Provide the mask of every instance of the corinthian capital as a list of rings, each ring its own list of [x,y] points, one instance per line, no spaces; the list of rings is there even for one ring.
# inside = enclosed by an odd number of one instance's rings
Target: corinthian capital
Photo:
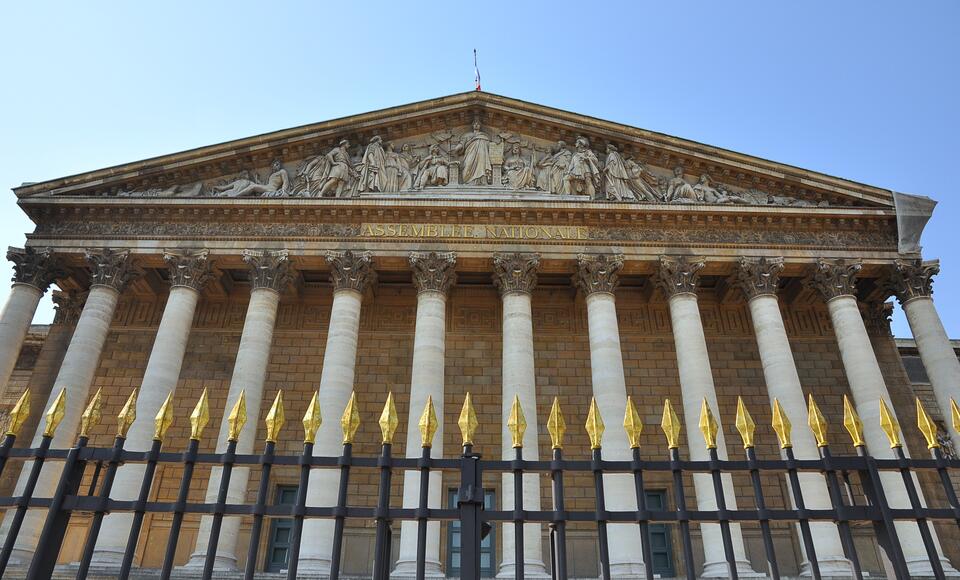
[[[130,254],[129,250],[119,250],[106,249],[98,251],[86,251],[86,258],[91,267],[91,286],[106,286],[121,292],[130,281],[141,273]]]
[[[897,260],[893,270],[885,281],[885,287],[898,298],[901,304],[915,298],[932,296],[933,292],[932,285],[934,276],[940,272],[939,260],[922,261],[918,260]]]
[[[14,263],[14,275],[11,282],[33,286],[42,292],[46,292],[50,285],[56,278],[65,275],[58,260],[53,256],[52,250],[46,249],[36,250],[30,247],[24,248],[8,247],[7,259]]]
[[[245,250],[243,254],[243,260],[250,268],[249,273],[252,290],[261,288],[281,292],[290,284],[294,275],[290,264],[287,250],[267,251]]]
[[[409,255],[409,262],[413,272],[413,280],[418,292],[436,291],[445,294],[456,281],[455,267],[456,263],[456,257],[455,253],[419,252],[414,252]]]
[[[665,255],[660,257],[659,269],[656,281],[657,285],[662,289],[667,298],[680,294],[689,293],[695,294],[699,283],[699,272],[706,264],[704,258],[682,256],[674,257]]]
[[[537,273],[540,266],[539,255],[530,253],[507,253],[494,255],[494,275],[493,280],[501,295],[505,295],[509,293],[531,293],[537,285]]]
[[[356,252],[347,250],[342,252],[328,252],[326,256],[327,261],[331,268],[330,277],[335,291],[347,289],[357,291],[362,293],[366,287],[376,281],[376,273],[373,267],[371,252]]]
[[[736,284],[743,292],[748,300],[761,295],[776,295],[778,287],[780,274],[784,267],[783,258],[752,258],[740,257],[736,278]]]
[[[181,253],[168,251],[164,253],[164,259],[169,268],[171,287],[184,286],[200,291],[203,287],[212,277],[211,265],[208,257],[209,251],[205,250],[183,252]]]
[[[839,296],[848,295],[854,296],[856,292],[856,277],[862,267],[861,262],[852,262],[842,259],[830,260],[822,259],[818,260],[814,274],[805,281],[806,285],[820,293],[824,300],[828,301]]]
[[[54,324],[70,326],[76,325],[81,313],[87,297],[87,292],[82,292],[78,291],[68,292],[55,290],[52,294],[52,299],[55,306],[55,311]]]
[[[893,303],[876,301],[860,304],[861,314],[864,320],[864,324],[869,334],[884,336],[889,336],[892,334],[891,329],[891,320],[893,313]]]
[[[619,284],[618,272],[623,268],[623,256],[619,254],[604,254],[587,256],[580,253],[578,257],[578,268],[575,280],[576,285],[586,296],[596,292],[613,293]]]

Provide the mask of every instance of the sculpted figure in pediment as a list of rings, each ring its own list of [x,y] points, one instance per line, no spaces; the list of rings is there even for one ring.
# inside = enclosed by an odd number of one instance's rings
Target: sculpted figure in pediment
[[[565,141],[558,141],[553,153],[537,163],[537,168],[536,187],[541,190],[558,194],[563,192],[563,178],[569,165],[572,153],[566,146]]]
[[[358,186],[358,192],[377,192],[386,191],[386,182],[387,178],[386,163],[386,155],[382,145],[382,139],[378,135],[371,138],[362,158],[360,168]]]
[[[409,190],[413,188],[413,170],[420,159],[410,153],[413,146],[407,143],[402,146],[400,152],[396,151],[393,143],[387,143],[385,153],[385,167],[384,192],[396,192]]]
[[[350,143],[346,140],[341,140],[338,145],[325,155],[316,157],[309,161],[304,167],[302,171],[307,187],[307,194],[322,197],[347,197],[353,194],[353,184],[359,176],[352,166],[348,150]]]
[[[518,143],[511,143],[508,153],[503,162],[503,172],[502,183],[512,189],[533,189],[536,185],[536,181],[534,177],[532,165],[521,157],[521,145]]]
[[[722,189],[712,187],[710,177],[706,174],[702,174],[699,179],[697,184],[692,187],[697,194],[699,199],[707,203],[730,204],[748,204],[752,203],[749,199],[732,193],[724,188]]]
[[[672,203],[701,203],[703,200],[698,193],[683,177],[683,168],[679,166],[673,170],[674,176],[667,182],[666,201]]]
[[[612,201],[636,201],[641,198],[635,190],[634,180],[623,158],[614,144],[608,144],[606,148],[607,152],[603,170],[604,182],[604,199]]]
[[[589,147],[589,141],[584,137],[578,137],[576,141],[575,150],[570,159],[570,163],[564,176],[564,193],[586,195],[595,198],[600,187],[601,175],[600,162],[596,155]]]
[[[479,118],[473,120],[472,131],[462,136],[461,141],[453,151],[457,154],[463,153],[463,158],[461,166],[461,178],[463,183],[474,185],[490,185],[493,172],[490,153],[491,138],[483,132]]]
[[[647,171],[642,164],[627,156],[624,160],[625,166],[630,177],[630,181],[632,189],[637,196],[639,201],[646,201],[655,202],[662,201],[662,195],[658,188],[658,179]]]
[[[435,144],[430,147],[428,155],[419,162],[417,169],[417,176],[414,185],[414,189],[420,190],[429,186],[446,186],[449,180],[449,167],[450,159],[439,145]]]
[[[279,159],[273,162],[271,167],[273,171],[264,184],[258,183],[253,177],[249,171],[242,172],[240,178],[226,184],[213,187],[211,191],[217,196],[230,197],[245,197],[252,196],[277,197],[286,196],[290,189],[289,175]]]

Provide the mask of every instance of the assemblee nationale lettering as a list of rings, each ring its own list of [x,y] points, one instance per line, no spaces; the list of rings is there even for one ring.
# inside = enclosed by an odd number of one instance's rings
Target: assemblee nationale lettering
[[[503,225],[463,224],[427,224],[405,223],[367,223],[361,225],[361,236],[366,237],[422,238],[465,238],[563,240],[589,240],[589,228],[584,226]]]

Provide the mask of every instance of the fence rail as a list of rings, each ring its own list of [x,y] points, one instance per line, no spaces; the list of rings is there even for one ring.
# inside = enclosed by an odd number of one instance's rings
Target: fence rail
[[[15,448],[16,435],[29,413],[29,392],[25,393],[11,413],[10,426],[0,448],[0,473],[12,459],[25,461],[19,496],[0,497],[0,507],[8,508],[9,532],[0,551],[0,577],[6,570],[27,510],[46,510],[46,520],[26,576],[31,580],[51,577],[72,515],[89,514],[90,522],[76,577],[87,577],[104,516],[114,511],[134,514],[118,578],[129,578],[145,514],[171,514],[171,523],[159,577],[170,578],[183,519],[190,513],[213,517],[201,579],[211,579],[224,516],[252,517],[244,578],[254,578],[264,523],[269,518],[293,519],[287,578],[296,578],[304,523],[309,518],[333,519],[335,528],[330,577],[340,578],[343,531],[347,521],[376,521],[373,578],[389,578],[394,523],[405,520],[417,522],[417,578],[425,575],[427,522],[459,520],[462,534],[460,578],[479,579],[482,538],[493,525],[515,526],[515,577],[524,578],[523,524],[540,522],[549,528],[552,577],[568,578],[566,528],[571,522],[596,525],[602,579],[611,578],[607,525],[621,523],[637,524],[647,579],[654,578],[649,525],[670,524],[680,530],[682,572],[688,579],[696,578],[691,525],[719,523],[729,577],[738,578],[731,523],[750,523],[760,528],[770,577],[781,577],[770,523],[797,523],[812,578],[821,578],[810,523],[834,522],[856,579],[864,576],[853,538],[853,526],[870,526],[897,579],[910,577],[894,522],[916,521],[935,578],[945,577],[930,523],[943,522],[960,526],[960,505],[951,478],[960,461],[943,456],[934,422],[917,400],[917,423],[930,449],[931,459],[907,458],[901,442],[900,427],[882,400],[880,404],[881,423],[896,457],[879,460],[867,453],[861,421],[849,401],[844,397],[844,424],[851,437],[856,455],[833,455],[826,439],[827,424],[811,396],[808,423],[818,440],[819,459],[797,459],[793,454],[790,423],[777,401],[773,404],[773,426],[783,453],[780,460],[757,459],[754,446],[755,425],[741,399],[735,421],[745,449],[743,459],[720,459],[717,449],[718,424],[705,400],[699,421],[710,459],[701,461],[683,460],[679,449],[680,421],[667,399],[661,426],[670,449],[666,458],[642,458],[639,441],[642,426],[638,412],[628,397],[624,426],[632,451],[631,460],[603,460],[603,420],[594,401],[585,419],[592,450],[590,459],[567,459],[563,454],[565,419],[556,398],[546,424],[552,440],[551,460],[524,460],[522,442],[526,422],[518,399],[514,400],[508,422],[516,458],[490,461],[472,451],[478,422],[468,393],[459,420],[464,449],[458,458],[432,459],[431,447],[438,425],[433,403],[429,399],[420,422],[423,454],[418,458],[393,457],[392,442],[399,422],[392,395],[388,397],[379,421],[383,444],[378,457],[354,457],[353,443],[360,421],[355,394],[342,415],[343,449],[340,456],[313,456],[314,441],[321,419],[316,393],[304,416],[304,445],[300,455],[276,454],[277,437],[285,419],[281,391],[266,416],[267,436],[262,454],[236,454],[237,441],[247,419],[243,392],[229,415],[228,447],[224,453],[199,453],[199,442],[210,415],[205,391],[191,416],[191,436],[185,451],[164,451],[163,438],[172,421],[172,393],[157,415],[153,444],[149,451],[128,451],[123,446],[135,415],[136,390],[132,394],[118,417],[118,429],[113,447],[89,447],[89,430],[100,421],[101,393],[95,394],[83,415],[76,444],[71,449],[50,449],[51,441],[64,413],[67,392],[62,391],[47,412],[45,429],[37,448]],[[435,470],[460,473],[456,508],[428,509],[428,474]],[[352,468],[379,470],[379,486],[376,507],[349,506],[347,492]],[[307,506],[310,470],[323,468],[339,470],[338,500],[335,506]],[[299,469],[299,487],[294,505],[268,505],[270,472],[279,466]],[[484,510],[483,474],[513,474],[513,510]],[[567,510],[564,498],[564,474],[591,474],[596,498],[594,510]],[[606,510],[604,477],[613,474],[633,475],[637,510]],[[220,466],[222,471],[217,498],[212,504],[187,501],[196,465]],[[227,491],[234,467],[259,469],[261,476],[254,504],[228,504]],[[417,508],[391,508],[391,480],[397,470],[420,471],[419,501]],[[523,474],[539,473],[551,478],[552,509],[527,509],[523,504]],[[721,474],[747,475],[753,487],[754,509],[727,509]],[[718,510],[689,509],[683,478],[693,474],[710,475]],[[176,502],[148,501],[158,465],[181,466],[182,472]],[[116,472],[123,463],[144,464],[143,476],[136,500],[110,499]],[[646,505],[645,475],[668,474],[672,483],[675,509],[651,510]],[[799,473],[822,473],[832,504],[830,509],[807,509]],[[787,477],[793,508],[767,508],[760,474],[776,474]],[[930,508],[922,500],[913,474],[936,473],[948,505]],[[881,473],[900,473],[911,507],[892,507],[885,496]],[[53,497],[33,497],[44,464],[53,461],[63,464]],[[851,475],[859,481],[866,504],[852,504]],[[953,403],[953,428],[960,428],[960,411]],[[86,490],[81,489],[85,474],[91,480]]]

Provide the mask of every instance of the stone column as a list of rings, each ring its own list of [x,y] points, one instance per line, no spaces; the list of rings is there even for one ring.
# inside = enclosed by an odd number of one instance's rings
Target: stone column
[[[13,262],[14,272],[13,283],[9,297],[0,314],[0,393],[5,391],[40,300],[55,278],[64,275],[50,249],[35,250],[29,247],[25,249],[10,247],[7,253],[7,259]]]
[[[353,392],[361,306],[364,292],[376,279],[371,253],[348,251],[330,253],[326,256],[331,268],[330,276],[333,287],[333,300],[319,388],[319,403],[324,420],[317,433],[314,451],[315,456],[339,456],[342,452],[342,434],[339,420]],[[333,520],[313,519],[305,520],[303,535],[310,540],[301,547],[299,570],[302,574],[325,574],[329,572],[334,526]],[[339,470],[314,470],[310,474],[307,504],[313,506],[332,506],[336,504],[339,478]]]
[[[234,368],[218,434],[217,453],[224,453],[228,447],[229,427],[228,415],[239,399],[241,392],[245,393],[248,412],[248,426],[242,430],[238,439],[236,452],[240,454],[254,453],[256,427],[259,422],[257,415],[260,411],[280,296],[294,277],[287,251],[259,251],[245,250],[242,258],[248,266],[251,292]],[[227,517],[223,519],[215,560],[214,569],[235,569],[237,562],[236,548],[241,522],[240,517]],[[201,519],[194,551],[184,568],[203,568],[212,522],[212,517],[205,516]],[[228,489],[227,503],[244,503],[246,499],[250,467],[234,467]],[[205,501],[212,504],[217,500],[223,468],[213,467],[207,485]]]
[[[421,439],[418,423],[421,411],[425,408],[428,397],[432,397],[438,420],[431,456],[437,459],[443,457],[445,341],[447,295],[455,280],[455,255],[451,253],[410,253],[409,260],[413,273],[413,280],[418,292],[406,445],[406,457],[417,458],[422,454]],[[401,525],[399,557],[391,578],[415,578],[417,549],[417,522],[404,520]],[[440,559],[440,522],[429,522],[427,528],[425,573],[427,577],[443,578]],[[414,470],[404,471],[403,486],[403,508],[416,508],[419,503],[420,473]],[[438,470],[430,473],[428,505],[432,510],[442,508],[443,498],[442,475]]]
[[[155,417],[169,394],[176,388],[196,308],[202,288],[211,277],[207,250],[183,254],[168,252],[163,255],[169,267],[171,287],[141,384],[136,405],[136,415],[142,419],[133,423],[127,433],[125,449],[131,451],[147,451],[151,448],[155,426],[151,418]],[[119,566],[122,562],[133,517],[132,513],[107,514],[94,554],[94,564],[101,566]],[[112,498],[118,500],[136,500],[145,470],[145,465],[140,462],[120,466],[115,477]]]
[[[784,324],[777,296],[780,272],[783,268],[783,259],[752,259],[741,258],[736,281],[747,299],[771,405],[777,399],[793,425],[805,425],[807,420],[807,406]],[[814,521],[810,526],[820,570],[824,577],[851,577],[853,564],[845,558],[836,524]],[[832,509],[832,503],[823,476],[817,473],[803,472],[798,475],[802,486],[805,506],[810,509]],[[792,442],[794,454],[799,459],[819,459],[819,453],[813,433],[808,429],[793,430]],[[809,563],[804,561],[800,575],[810,576]]]
[[[619,283],[618,274],[623,265],[622,255],[585,256],[581,254],[578,258],[578,270],[574,279],[576,285],[585,298],[587,307],[591,366],[592,391],[602,416],[609,422],[614,422],[625,414],[627,396],[614,293]],[[630,524],[608,524],[611,576],[619,578],[643,578],[644,570],[638,525]],[[606,506],[609,511],[636,511],[637,505],[633,477],[628,474],[608,474],[603,477]],[[602,451],[605,460],[631,460],[632,453],[626,433],[622,428],[611,428],[604,433]]]
[[[538,420],[535,376],[531,294],[536,285],[540,258],[535,254],[496,254],[494,258],[494,282],[502,296],[502,459],[511,460],[516,456],[507,422],[514,399],[518,395],[527,423],[523,439],[523,459],[538,460]],[[549,577],[543,559],[541,525],[528,524],[523,527],[524,573],[526,577]],[[514,578],[515,573],[515,540],[514,525],[502,525],[502,557],[498,577]],[[523,475],[523,509],[532,511],[541,509],[540,474],[532,473]],[[501,501],[504,510],[514,510],[514,482],[512,474],[502,474]]]
[[[86,256],[91,266],[91,287],[84,306],[48,400],[41,405],[47,409],[62,389],[67,389],[66,407],[64,417],[52,441],[51,448],[68,448],[74,444],[82,412],[87,405],[93,380],[121,291],[138,272],[127,250],[107,250],[88,252]],[[11,562],[28,563],[43,526],[45,515],[42,510],[30,510],[23,522]],[[60,464],[55,463],[45,467],[35,489],[35,497],[51,497],[59,480]],[[21,472],[15,493],[20,494],[30,468],[29,462]],[[42,431],[35,434],[31,447],[38,447],[42,438]],[[0,536],[5,537],[9,525],[6,519],[0,529]]]
[[[827,260],[819,259],[815,273],[806,283],[822,295],[827,304],[855,408],[862,420],[867,449],[875,458],[888,459],[896,457],[881,427],[879,413],[879,402],[882,398],[894,414],[896,413],[867,332],[856,298],[856,276],[861,268],[861,264],[842,260]],[[911,576],[933,576],[932,571],[916,522],[898,521],[895,526]],[[900,473],[881,472],[881,479],[887,499],[893,508],[910,508],[909,500]],[[951,575],[957,575],[947,560],[941,555],[944,570]],[[931,526],[931,532],[936,539],[935,529]],[[910,454],[905,446],[904,453]]]
[[[668,298],[679,373],[684,420],[688,439],[690,460],[709,460],[709,452],[699,435],[699,419],[702,403],[705,398],[720,424],[721,417],[696,294],[700,271],[705,264],[702,258],[673,257],[661,256],[657,283]],[[725,577],[728,573],[719,524],[700,524],[705,560],[702,577]],[[702,473],[693,476],[698,509],[712,511],[717,510],[717,501],[710,474]],[[731,524],[731,532],[739,576],[758,576],[746,558],[741,528],[738,524]],[[726,507],[735,511],[737,505],[732,479],[729,474],[724,474],[722,478]],[[720,459],[727,459],[724,433],[721,426],[717,435],[717,453]]]
[[[922,361],[934,392],[941,415],[948,424],[951,411],[951,398],[960,404],[960,364],[934,305],[932,285],[934,276],[939,273],[939,260],[898,261],[889,280],[890,289],[897,297],[907,318]],[[960,433],[948,429],[955,448],[960,450]]]

